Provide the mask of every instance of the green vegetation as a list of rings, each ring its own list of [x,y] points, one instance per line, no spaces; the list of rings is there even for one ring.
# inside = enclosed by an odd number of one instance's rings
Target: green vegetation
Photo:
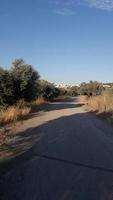
[[[91,81],[88,83],[84,83],[86,82],[81,83],[80,86],[74,86],[61,89],[60,88],[61,95],[67,96],[71,96],[73,97],[79,95],[85,95],[89,96],[100,95],[104,90],[103,84],[96,81]]]
[[[28,64],[22,59],[16,59],[12,64],[11,68],[8,70],[4,70],[1,66],[0,71],[0,107],[2,107],[12,105],[14,104],[21,99],[23,99],[28,102],[36,100],[39,96],[43,96],[45,99],[50,100],[51,100],[59,95],[59,90],[52,84],[46,81],[40,81],[40,76],[38,72],[32,67],[33,66]]]
[[[0,106],[5,106],[7,104],[9,105],[15,103],[14,96],[14,89],[13,80],[11,74],[10,75],[9,71],[7,71],[2,68],[0,68]]]
[[[73,87],[68,87],[65,91],[65,95],[74,97],[78,95],[78,90],[79,92],[78,87],[79,86],[71,86]]]
[[[85,83],[85,82],[80,85],[79,90],[79,94],[84,95],[91,96],[95,95],[99,95],[103,92],[104,88],[103,89],[103,84],[96,81],[90,81],[89,83]]]
[[[39,77],[40,77],[38,72],[34,70],[32,66],[28,64],[27,64],[21,59],[16,59],[12,64],[12,66],[9,72],[12,78],[13,82],[13,90],[15,101],[20,100],[18,99],[23,99],[27,101],[30,101],[36,99],[38,97]]]
[[[60,95],[60,89],[59,89],[54,86],[55,85],[47,81],[43,80],[41,80],[40,83],[40,95],[42,96],[47,100],[52,100]]]
[[[32,65],[28,64],[22,59],[15,59],[12,64],[9,68],[9,70],[5,70],[5,69],[1,67],[0,70],[0,125],[3,125],[14,121],[18,119],[20,119],[27,115],[32,111],[32,107],[34,106],[34,107],[43,103],[46,101],[51,101],[59,96],[65,97],[69,96],[73,97],[78,95],[97,96],[102,94],[105,89],[103,88],[103,84],[96,81],[91,81],[88,83],[83,83],[79,86],[75,86],[64,88],[56,88],[54,84],[44,80],[40,80],[40,76],[38,72],[34,69]]]
[[[23,59],[15,59],[8,71],[1,67],[0,70],[0,125],[4,125],[11,122],[17,121],[18,119],[22,119],[26,116],[37,106],[39,106],[49,100],[49,101],[54,99],[55,98],[60,94],[60,90],[56,88],[55,88],[54,84],[48,82],[44,80],[40,80],[40,76],[38,72],[34,69],[32,65],[27,64]]]
[[[18,101],[18,100],[23,99],[27,101],[35,100],[34,99],[38,96],[39,76],[38,72],[35,71],[32,66],[25,63],[24,60],[20,59],[16,59],[12,64],[11,68],[8,70],[4,70],[2,67],[0,70],[0,105],[3,106],[8,105],[12,105]]]

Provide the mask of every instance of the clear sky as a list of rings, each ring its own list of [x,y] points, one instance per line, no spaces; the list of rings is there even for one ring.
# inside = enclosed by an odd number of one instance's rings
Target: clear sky
[[[0,0],[0,65],[7,68],[15,58],[24,58],[26,62],[31,63],[40,73],[43,78],[53,82],[60,83],[62,82],[67,83],[78,83],[90,80],[96,80],[104,82],[113,82],[113,0]]]

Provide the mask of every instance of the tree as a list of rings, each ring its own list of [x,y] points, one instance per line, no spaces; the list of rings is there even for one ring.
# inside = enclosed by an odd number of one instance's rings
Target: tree
[[[85,95],[92,96],[93,95],[97,95],[101,94],[103,90],[103,86],[102,83],[100,83],[96,81],[91,81],[88,83],[83,82],[80,86],[79,91],[80,94]]]
[[[66,94],[73,97],[78,95],[78,87],[77,86],[73,86],[71,87],[67,87],[66,91],[67,89],[67,93]]]
[[[14,91],[13,82],[12,78],[10,74],[7,70],[4,70],[4,69],[0,67],[0,105],[10,105],[14,103],[15,103],[14,96]]]
[[[83,82],[82,84],[81,82],[79,89],[79,93],[82,95],[87,95],[88,94],[88,90],[87,83]]]
[[[12,66],[10,72],[11,75],[13,79],[14,90],[15,98],[16,101],[22,98],[28,101],[30,101],[34,99],[38,96],[39,79],[40,78],[39,73],[33,69],[32,65],[26,64],[23,59],[16,59],[12,64]]]
[[[61,91],[57,88],[55,88],[54,84],[51,83],[47,81],[43,80],[40,82],[40,93],[44,98],[48,100],[52,100],[56,97],[59,96],[60,92]]]

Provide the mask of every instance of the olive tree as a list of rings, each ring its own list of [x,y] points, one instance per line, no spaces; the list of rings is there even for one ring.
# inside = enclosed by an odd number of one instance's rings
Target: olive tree
[[[10,70],[10,73],[12,77],[13,81],[14,89],[15,99],[18,100],[22,98],[28,101],[35,99],[38,95],[39,77],[40,79],[39,73],[30,65],[26,63],[25,63],[23,59],[16,59],[12,64],[12,66]]]

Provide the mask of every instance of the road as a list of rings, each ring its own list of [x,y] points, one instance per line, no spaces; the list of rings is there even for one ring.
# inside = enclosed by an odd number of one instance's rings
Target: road
[[[62,102],[55,102],[48,105],[41,111],[36,113],[29,119],[24,122],[16,131],[20,133],[13,142],[12,143],[14,151],[18,145],[20,149],[23,149],[23,153],[15,158],[10,160],[4,166],[5,171],[1,168],[3,171],[0,176],[0,200],[109,200],[113,199],[113,128],[104,121],[101,120],[93,114],[86,111],[80,104],[77,98],[76,101]]]

